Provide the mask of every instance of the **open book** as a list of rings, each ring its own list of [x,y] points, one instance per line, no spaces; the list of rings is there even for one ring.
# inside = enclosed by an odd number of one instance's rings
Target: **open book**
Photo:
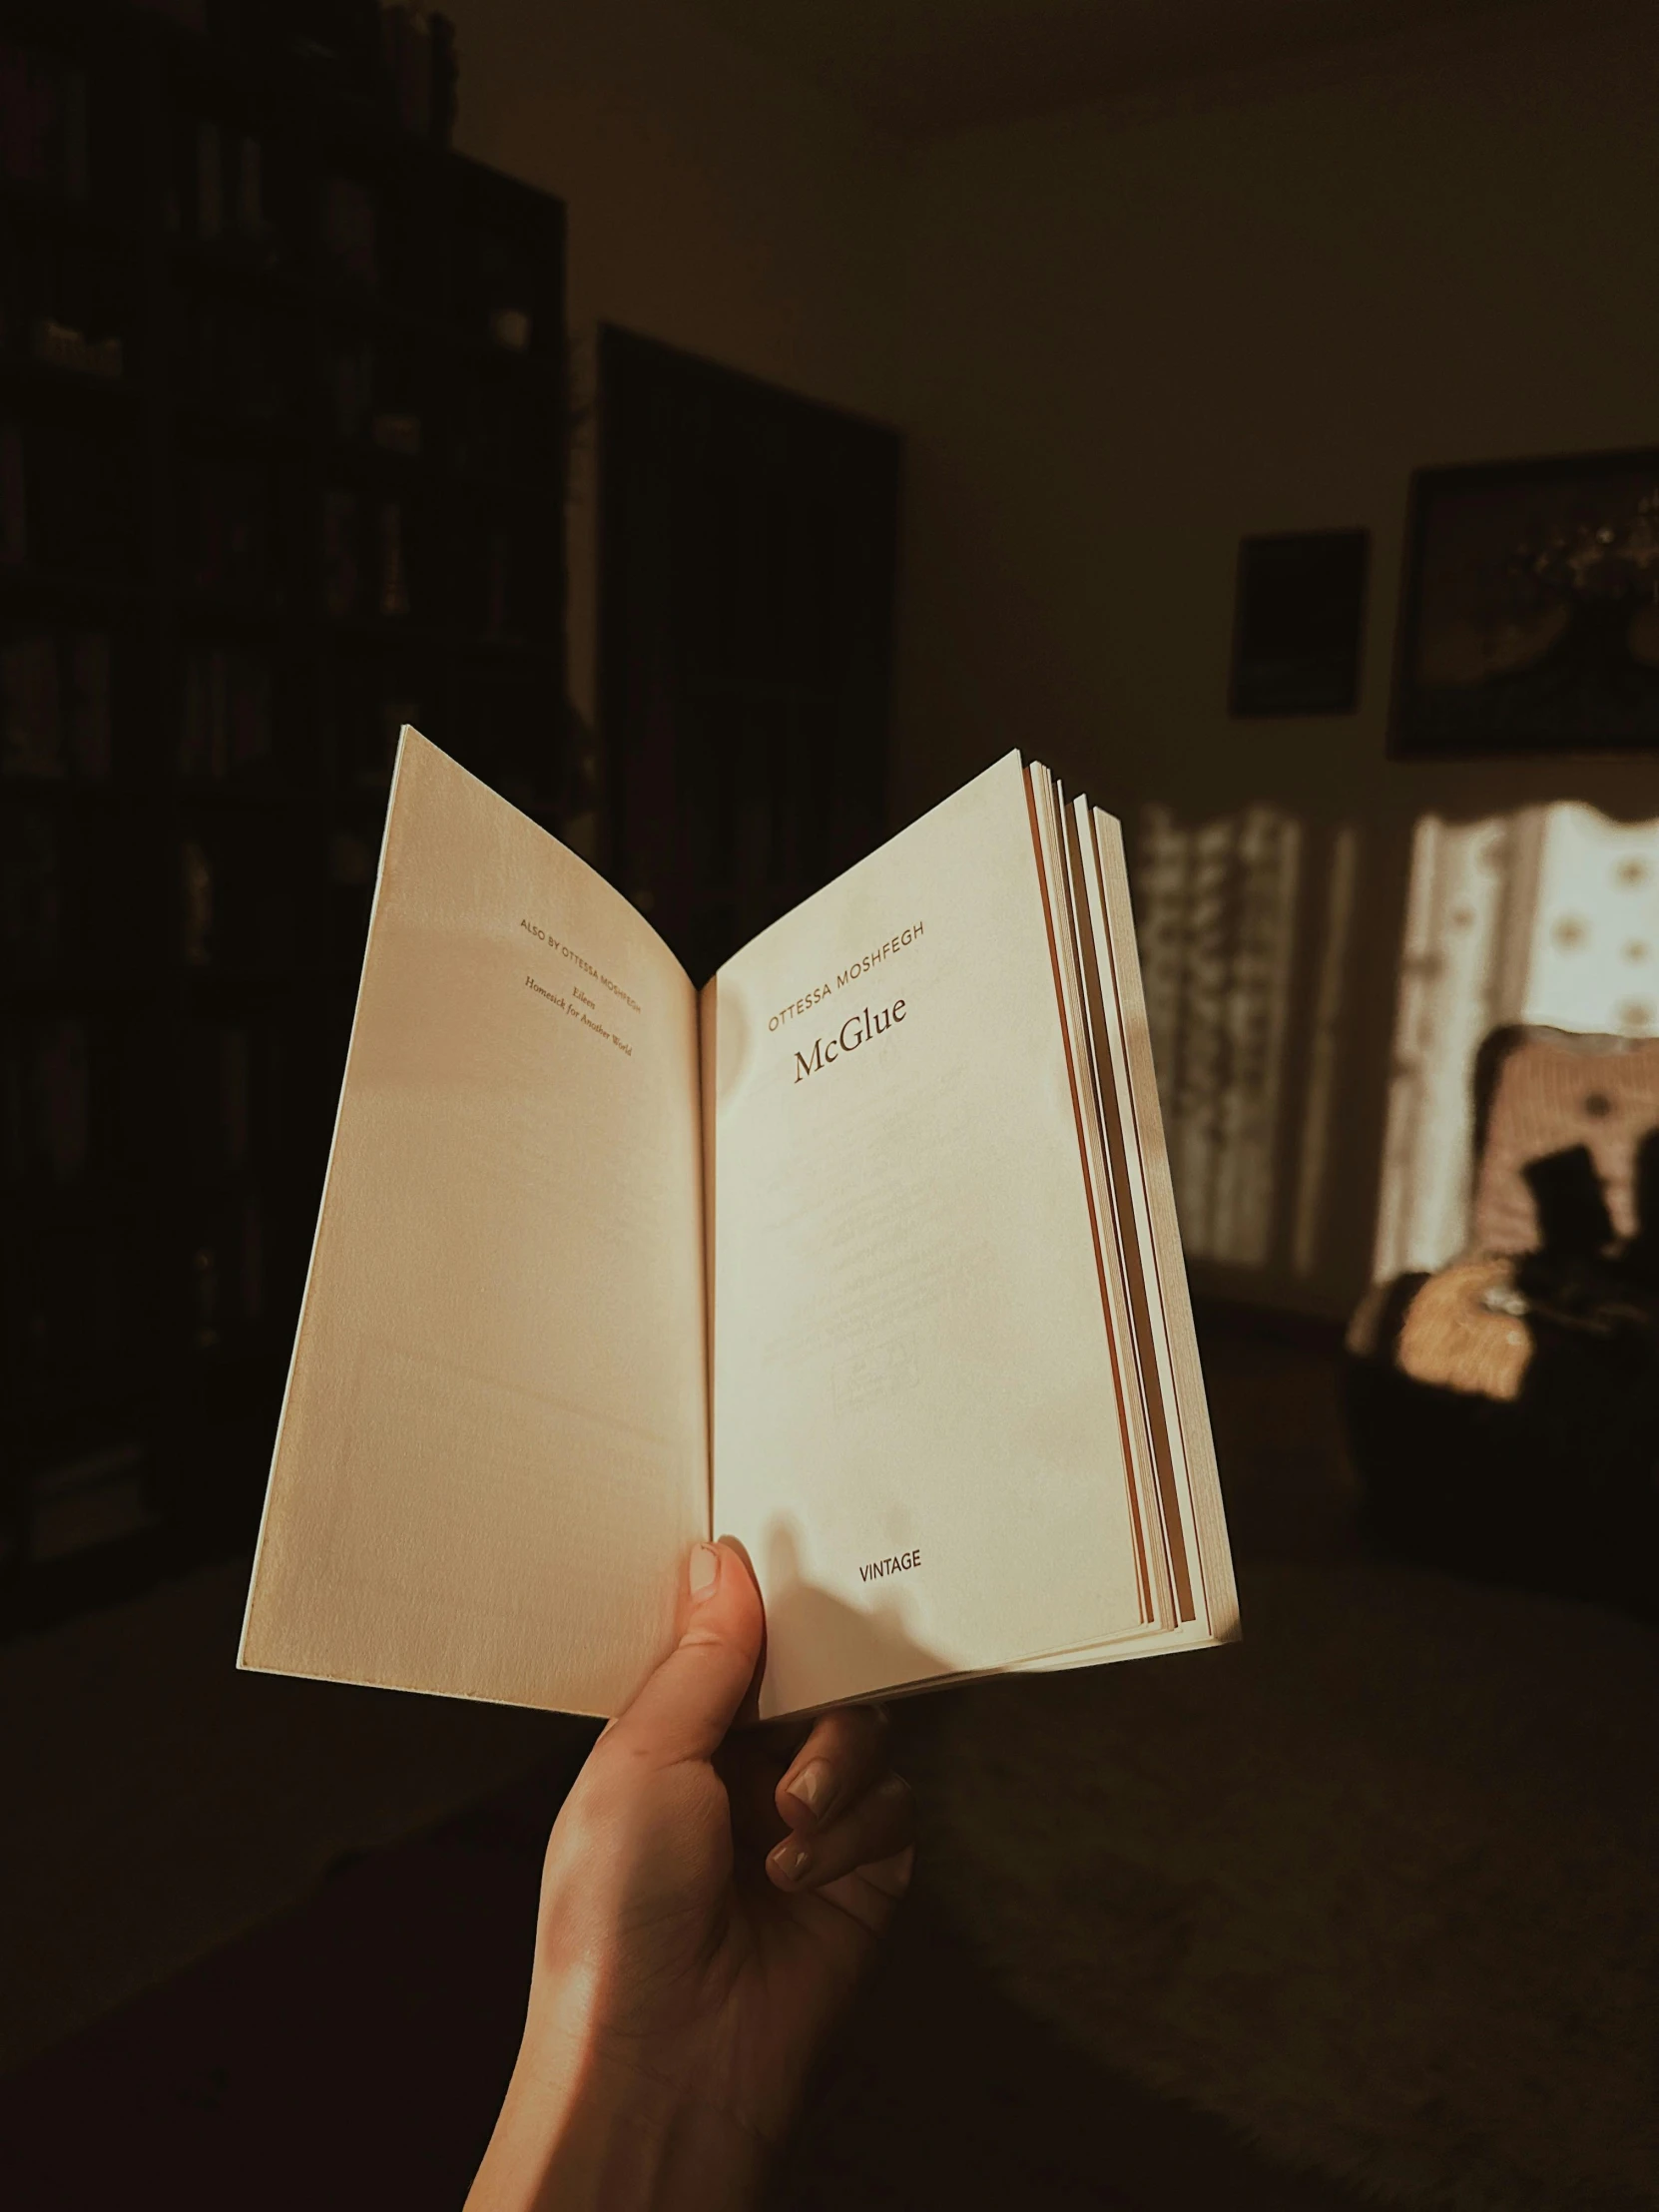
[[[243,1666],[612,1716],[671,1647],[686,1552],[699,1537],[734,1535],[754,1562],[768,1613],[763,1718],[1012,1669],[1078,1666],[1236,1636],[1236,1595],[1167,1169],[1118,827],[1011,754],[752,941],[699,992],[641,914],[581,860],[410,729],[396,766],[355,1022],[244,1626]]]

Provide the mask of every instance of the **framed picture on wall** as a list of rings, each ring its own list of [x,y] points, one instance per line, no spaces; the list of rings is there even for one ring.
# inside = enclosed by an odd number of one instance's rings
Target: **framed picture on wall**
[[[1369,534],[1361,528],[1245,537],[1240,543],[1228,712],[1238,717],[1347,714],[1356,710],[1359,689],[1361,644],[1369,560]]]
[[[1394,758],[1453,759],[1566,752],[1611,754],[1659,748],[1659,448],[1634,451],[1420,470],[1411,481],[1389,748]]]

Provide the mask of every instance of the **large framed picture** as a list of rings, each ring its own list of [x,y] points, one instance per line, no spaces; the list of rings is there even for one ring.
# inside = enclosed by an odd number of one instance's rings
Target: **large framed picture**
[[[1583,456],[1419,470],[1411,480],[1389,752],[1396,758],[1460,758],[1547,753],[1622,753],[1659,747],[1659,448]]]

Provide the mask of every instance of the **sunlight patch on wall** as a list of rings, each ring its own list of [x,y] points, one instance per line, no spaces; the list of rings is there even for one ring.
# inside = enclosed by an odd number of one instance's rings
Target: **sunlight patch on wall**
[[[1268,1264],[1274,1237],[1277,1153],[1303,844],[1302,824],[1270,805],[1193,826],[1183,826],[1168,807],[1152,806],[1143,811],[1138,858],[1139,926],[1151,1031],[1184,1244],[1189,1256],[1256,1268]]]
[[[1414,830],[1373,1277],[1381,1282],[1411,1270],[1433,1270],[1463,1251],[1469,1239],[1474,1131],[1473,1075],[1480,1044],[1497,1027],[1513,1023],[1632,1041],[1659,1035],[1659,821],[1623,825],[1580,803],[1560,803],[1456,825],[1425,815]]]
[[[1359,870],[1360,840],[1354,825],[1342,825],[1334,835],[1327,881],[1301,1135],[1292,1234],[1292,1270],[1304,1280],[1316,1273],[1328,1181],[1332,1120],[1335,1105],[1345,981],[1351,943]]]

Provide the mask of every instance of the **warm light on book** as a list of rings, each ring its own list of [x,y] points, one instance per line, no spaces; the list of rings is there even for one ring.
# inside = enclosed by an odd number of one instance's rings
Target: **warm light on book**
[[[409,729],[401,740],[347,1069],[249,1601],[244,1666],[607,1715],[622,1708],[672,1641],[681,1562],[698,1537],[734,1535],[754,1562],[769,1615],[763,1716],[1015,1669],[1078,1666],[1235,1636],[1234,1581],[1174,1215],[1117,824],[1010,755],[753,941],[698,992],[644,918],[581,860]]]

